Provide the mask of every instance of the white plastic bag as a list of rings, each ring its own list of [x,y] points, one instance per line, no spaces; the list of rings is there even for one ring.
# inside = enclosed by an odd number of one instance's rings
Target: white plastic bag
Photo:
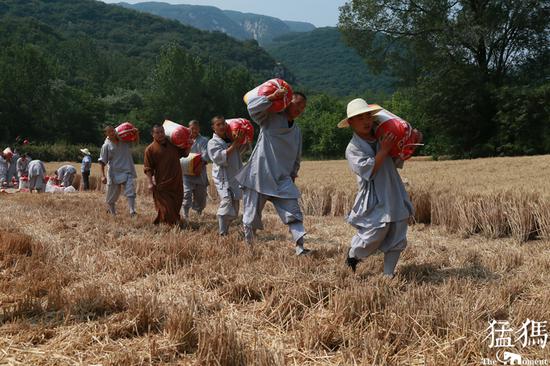
[[[55,185],[52,179],[49,179],[46,185],[45,192],[48,193],[61,193],[64,191],[62,186]]]

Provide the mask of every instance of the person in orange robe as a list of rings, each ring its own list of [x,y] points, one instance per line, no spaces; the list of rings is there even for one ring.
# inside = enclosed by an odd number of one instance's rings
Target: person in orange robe
[[[182,224],[180,214],[180,210],[182,206],[183,198],[182,172],[180,164],[180,157],[188,155],[188,151],[183,150],[170,143],[166,137],[163,126],[155,125],[152,129],[153,142],[146,148],[144,156],[144,171],[148,178],[149,183],[148,188],[152,192],[157,212],[157,216],[154,221],[154,224],[166,223],[171,225]]]

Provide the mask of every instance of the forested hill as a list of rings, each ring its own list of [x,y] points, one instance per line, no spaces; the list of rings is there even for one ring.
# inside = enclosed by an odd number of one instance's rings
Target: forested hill
[[[157,56],[162,46],[172,41],[194,54],[206,59],[213,58],[234,65],[240,64],[256,72],[270,74],[275,66],[274,60],[262,49],[253,42],[240,42],[222,33],[201,31],[177,22],[94,0],[52,0],[48,1],[32,0],[3,0],[0,4],[0,19],[3,26],[0,41],[4,45],[13,42],[38,41],[47,35],[41,34],[16,34],[20,28],[12,30],[7,24],[31,18],[36,27],[42,27],[41,33],[48,33],[68,39],[75,38],[86,38],[108,53],[122,58],[119,62],[129,62],[131,68],[151,64]],[[49,32],[45,26],[51,27]],[[31,37],[39,37],[34,41]]]
[[[257,82],[273,76],[274,71],[284,72],[271,56],[254,41],[239,41],[222,33],[201,31],[170,20],[93,0],[2,0],[0,6],[0,143],[12,144],[16,136],[24,136],[35,142],[99,143],[102,139],[101,128],[104,124],[115,124],[129,119],[142,128],[146,128],[167,118],[182,122],[195,118],[201,120],[208,129],[208,119],[218,113],[242,117],[247,113],[241,96]]]
[[[297,82],[314,90],[337,95],[350,95],[364,92],[366,90],[391,92],[392,88],[392,80],[386,75],[376,75],[370,71],[365,63],[355,50],[346,45],[343,41],[337,28],[326,27],[317,29],[306,33],[292,33],[278,37],[270,44],[265,46],[269,53],[285,65],[296,77]]]

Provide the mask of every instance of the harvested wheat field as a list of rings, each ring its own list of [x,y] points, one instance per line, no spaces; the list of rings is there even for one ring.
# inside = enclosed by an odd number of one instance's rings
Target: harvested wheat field
[[[481,365],[484,358],[495,359],[495,348],[490,348],[487,329],[491,319],[506,321],[516,330],[527,320],[550,321],[550,188],[548,182],[550,156],[439,162],[423,160],[410,161],[402,172],[418,212],[409,232],[409,245],[397,267],[398,276],[392,280],[381,277],[382,257],[377,254],[360,265],[356,275],[344,266],[345,253],[354,230],[342,220],[355,195],[355,182],[344,161],[304,162],[299,179],[308,232],[306,241],[315,251],[311,257],[296,258],[287,231],[271,209],[265,213],[265,228],[253,249],[246,247],[236,224],[229,237],[219,238],[216,233],[215,202],[210,202],[203,217],[192,216],[191,228],[184,230],[150,224],[155,216],[152,200],[144,191],[143,177],[139,178],[138,218],[131,218],[125,213],[126,201],[119,200],[119,216],[113,219],[105,211],[96,176],[93,180],[95,191],[89,193],[33,195],[22,193],[0,195],[1,204],[7,215],[0,216],[0,250],[1,290],[0,363],[19,365],[190,365]],[[524,347],[514,338],[514,345],[505,349],[531,359],[550,359],[550,346],[532,345]]]

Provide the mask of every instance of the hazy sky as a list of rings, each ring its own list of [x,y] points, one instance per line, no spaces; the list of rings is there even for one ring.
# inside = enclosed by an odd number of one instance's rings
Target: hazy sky
[[[339,12],[338,7],[344,4],[346,0],[244,0],[164,0],[158,2],[163,2],[176,4],[212,5],[224,10],[234,10],[272,16],[285,20],[308,21],[318,27],[327,26],[336,26]],[[128,3],[132,3],[145,2],[142,0],[102,0],[107,3],[116,3],[124,1]]]

